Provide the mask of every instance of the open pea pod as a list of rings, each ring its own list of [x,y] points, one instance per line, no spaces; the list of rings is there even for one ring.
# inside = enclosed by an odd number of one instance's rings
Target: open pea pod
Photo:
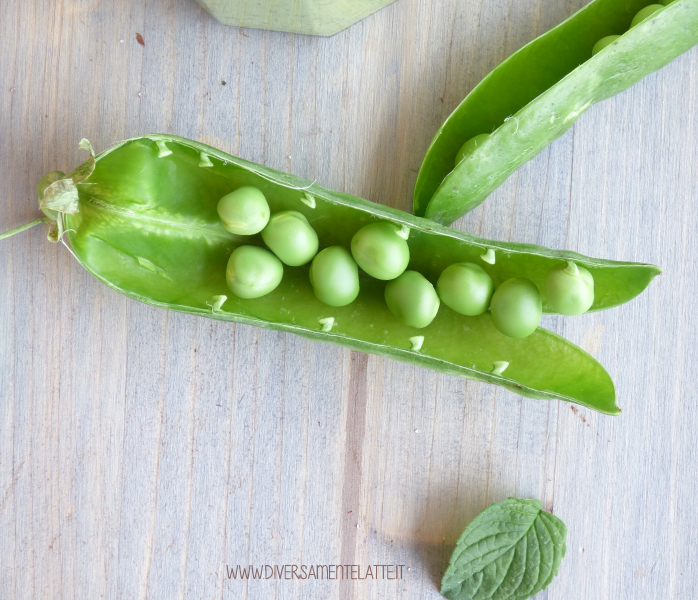
[[[125,141],[92,158],[69,176],[55,171],[39,183],[40,204],[54,225],[48,238],[64,241],[84,268],[113,289],[144,303],[190,314],[291,332],[315,340],[329,342],[476,380],[494,383],[529,397],[573,401],[610,414],[618,413],[612,380],[602,366],[587,353],[557,335],[541,328],[525,339],[510,339],[494,328],[489,312],[473,318],[461,315],[442,305],[434,321],[424,329],[413,329],[395,320],[384,302],[385,283],[361,273],[359,297],[342,308],[329,307],[315,298],[308,276],[309,266],[285,267],[281,284],[266,296],[246,300],[235,297],[226,286],[226,264],[233,250],[243,244],[263,245],[260,235],[241,237],[224,230],[216,210],[218,199],[243,185],[253,185],[265,194],[272,212],[291,209],[303,213],[317,233],[321,248],[338,245],[348,248],[353,234],[368,222],[389,221],[409,231],[410,267],[434,282],[445,267],[456,262],[471,261],[480,264],[498,284],[513,277],[527,277],[545,294],[545,276],[552,267],[571,259],[593,273],[596,294],[592,310],[602,310],[628,301],[644,290],[660,269],[650,265],[600,260],[525,244],[491,242],[367,200],[327,190],[317,184],[230,156],[211,147],[174,136],[152,135]]]
[[[564,22],[531,42],[509,57],[476,86],[449,117],[434,137],[420,169],[414,191],[414,213],[448,225],[478,205],[510,175],[570,128],[581,114],[595,103],[617,94],[698,44],[698,0],[676,0],[640,24],[628,30],[634,15],[653,0],[594,0]],[[482,133],[492,134],[454,168],[457,152],[463,143]],[[602,38],[615,34],[623,34],[617,41],[592,57],[592,48]]]

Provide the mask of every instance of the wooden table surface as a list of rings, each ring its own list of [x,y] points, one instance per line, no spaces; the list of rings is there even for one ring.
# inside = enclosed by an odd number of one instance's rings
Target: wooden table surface
[[[622,94],[590,109],[569,132],[516,173],[484,204],[455,225],[488,238],[541,244],[610,259],[655,263],[665,271],[639,298],[617,309],[573,318],[544,317],[544,325],[591,352],[608,369],[616,384],[622,416],[609,417],[563,403],[524,399],[501,389],[284,334],[167,312],[126,299],[85,273],[62,246],[49,244],[41,226],[0,244],[0,597],[87,599],[437,599],[439,582],[460,531],[483,507],[511,496],[538,498],[568,524],[568,551],[558,577],[540,599],[694,599],[698,591],[698,397],[693,360],[698,356],[698,49],[693,50]],[[401,0],[330,39],[224,27],[191,0],[77,0],[52,2],[3,0],[0,4],[0,231],[38,217],[35,188],[40,176],[53,169],[70,170],[84,158],[77,143],[87,136],[98,151],[137,133],[171,132],[353,194],[409,211],[417,169],[434,132],[465,94],[501,60],[581,7],[586,0]],[[400,580],[234,580],[226,571],[248,565],[404,564]]]

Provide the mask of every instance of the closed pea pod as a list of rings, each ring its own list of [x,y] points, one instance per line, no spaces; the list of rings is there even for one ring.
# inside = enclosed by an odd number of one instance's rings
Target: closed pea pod
[[[435,319],[440,303],[439,298],[433,286],[422,274],[415,271],[407,270],[398,277],[387,284],[385,290],[385,298],[387,306],[398,320],[408,326],[421,329],[426,327]]]
[[[527,279],[515,278],[507,281],[500,285],[494,292],[491,303],[491,313],[495,327],[501,332],[511,338],[524,338],[530,336],[537,328],[540,322],[542,314],[542,300],[539,292],[534,283]]]
[[[461,314],[469,316],[475,316],[483,313],[488,309],[494,289],[494,285],[492,279],[480,266],[469,262],[451,265],[444,270],[437,281],[436,290],[441,300],[450,308]]]
[[[140,302],[193,315],[280,330],[407,362],[444,373],[498,384],[527,397],[570,400],[609,414],[618,414],[613,382],[598,361],[560,336],[540,328],[523,340],[499,335],[490,312],[471,317],[440,309],[431,323],[418,331],[395,318],[384,301],[385,282],[360,274],[361,287],[356,300],[345,306],[328,306],[318,299],[309,280],[309,265],[284,270],[279,286],[262,296],[248,300],[230,293],[225,273],[230,256],[246,242],[223,228],[216,209],[219,199],[231,190],[249,184],[263,191],[273,214],[287,209],[302,212],[325,246],[348,246],[353,236],[368,223],[387,223],[409,233],[410,268],[434,282],[449,265],[466,262],[484,263],[496,286],[512,278],[528,278],[543,290],[549,270],[569,260],[593,274],[595,295],[590,312],[619,305],[638,295],[660,271],[652,265],[609,261],[537,246],[485,240],[366,200],[335,192],[293,176],[239,159],[200,143],[168,135],[150,135],[124,141],[92,158],[68,175],[56,172],[41,182],[40,205],[46,216],[31,223],[50,222],[49,240],[64,242],[80,265],[106,285]],[[0,239],[27,228],[23,226],[0,235]],[[554,312],[547,303],[542,310]]]
[[[358,268],[349,251],[340,246],[333,246],[323,250],[316,255],[312,262],[309,274],[310,281],[316,297],[325,304],[331,306],[344,306],[354,301],[358,295],[360,290]]]
[[[447,225],[477,206],[519,167],[536,156],[549,144],[567,131],[590,106],[624,90],[698,44],[698,4],[693,0],[676,0],[641,23],[629,30],[633,16],[648,5],[648,0],[593,0],[573,16],[523,47],[500,64],[473,89],[437,131],[423,161],[415,184],[413,205],[414,213]],[[454,158],[464,142],[484,131],[492,132],[484,145],[454,165]],[[594,45],[604,37],[624,33],[615,43],[612,52],[593,53]]]
[[[290,266],[299,266],[308,263],[317,252],[319,243],[317,235],[303,214],[297,211],[287,210],[274,214],[262,232],[262,237],[267,246],[278,256],[281,261]]]
[[[630,29],[635,27],[647,19],[658,11],[665,7],[661,4],[652,4],[640,10],[633,18],[630,25]],[[616,34],[601,38],[594,46],[592,50],[592,56],[593,56],[620,39],[621,35]],[[666,5],[670,4],[672,0],[664,0],[664,4]]]

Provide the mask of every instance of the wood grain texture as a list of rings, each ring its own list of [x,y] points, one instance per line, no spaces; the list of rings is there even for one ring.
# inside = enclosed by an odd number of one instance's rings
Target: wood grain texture
[[[544,317],[544,325],[584,347],[606,366],[616,383],[622,416],[607,417],[565,404],[524,399],[503,390],[284,334],[166,312],[130,301],[94,280],[38,228],[0,243],[0,593],[1,598],[50,598],[433,599],[455,541],[464,527],[484,506],[512,495],[539,498],[569,525],[568,551],[559,576],[540,599],[692,599],[698,594],[698,529],[695,475],[698,470],[698,400],[691,361],[698,353],[698,122],[698,53],[695,49],[621,95],[590,109],[569,132],[512,176],[494,195],[455,226],[486,237],[564,248],[599,257],[657,263],[665,272],[641,297],[617,309],[573,318]],[[501,60],[581,7],[585,0],[400,0],[330,39],[224,27],[191,0],[76,0],[65,2],[2,0],[0,9],[0,231],[36,218],[35,183],[50,169],[71,170],[81,159],[77,141],[87,136],[98,150],[138,133],[171,132],[362,197],[409,211],[416,172],[433,133],[469,90]],[[405,564],[402,581],[228,580],[225,567],[248,565]]]

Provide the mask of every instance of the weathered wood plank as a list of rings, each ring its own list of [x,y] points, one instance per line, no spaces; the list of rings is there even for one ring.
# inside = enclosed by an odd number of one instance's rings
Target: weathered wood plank
[[[138,598],[438,598],[437,587],[456,538],[479,510],[510,495],[538,497],[568,523],[569,549],[559,577],[542,598],[691,598],[698,592],[695,473],[698,469],[697,399],[690,360],[698,353],[698,242],[698,52],[694,50],[621,95],[593,108],[565,135],[519,171],[457,226],[486,237],[536,243],[614,259],[657,263],[665,272],[638,300],[611,311],[574,318],[545,317],[544,324],[583,347],[609,368],[624,412],[614,419],[563,404],[526,400],[503,390],[274,332],[166,313],[125,299],[80,270],[64,247],[48,244],[40,227],[0,243],[0,585],[2,598],[73,597]],[[585,1],[400,0],[344,32],[326,39],[224,27],[190,0],[85,0],[52,4],[8,0],[0,4],[0,231],[35,218],[35,182],[50,169],[70,169],[82,159],[76,143],[86,135],[98,150],[131,135],[161,131],[192,137],[248,159],[409,211],[412,187],[430,137],[467,92],[501,60],[581,7]],[[405,564],[402,581],[228,580],[228,567],[327,564]]]

